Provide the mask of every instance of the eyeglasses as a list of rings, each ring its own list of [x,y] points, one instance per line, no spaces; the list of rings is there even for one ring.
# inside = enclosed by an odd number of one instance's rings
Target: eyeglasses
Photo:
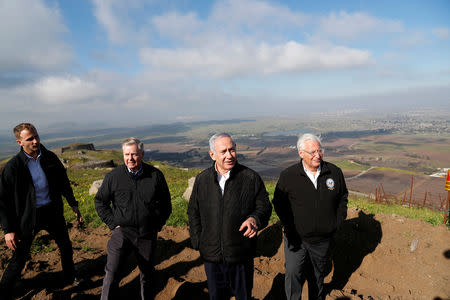
[[[306,151],[307,150],[303,150],[301,151],[305,152],[314,157],[314,156],[319,155],[319,156],[323,155],[323,150],[321,149],[317,149],[319,150],[316,150],[312,152]]]

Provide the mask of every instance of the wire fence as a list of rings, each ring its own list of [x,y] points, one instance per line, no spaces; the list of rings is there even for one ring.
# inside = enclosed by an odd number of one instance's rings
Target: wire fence
[[[446,197],[441,194],[443,193],[432,193],[428,191],[424,191],[420,192],[414,189],[414,176],[412,176],[409,190],[405,190],[401,195],[397,194],[391,194],[386,192],[384,188],[382,182],[376,186],[374,197],[368,197],[373,199],[377,203],[396,204],[401,205],[407,207],[415,207],[426,208],[439,211],[444,214],[444,224],[445,224],[449,214],[450,196]]]

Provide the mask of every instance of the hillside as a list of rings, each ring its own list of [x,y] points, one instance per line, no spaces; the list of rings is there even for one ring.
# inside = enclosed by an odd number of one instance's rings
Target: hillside
[[[347,219],[341,231],[336,234],[336,242],[329,274],[326,280],[330,291],[328,299],[450,299],[450,231],[444,225],[434,226],[424,221],[398,216],[402,214],[419,217],[417,211],[430,215],[422,218],[433,224],[442,224],[442,214],[427,210],[389,207],[396,213],[369,215],[369,211],[388,211],[384,206],[357,199],[351,198],[351,207],[365,207],[364,211],[357,208],[349,208]],[[106,246],[110,232],[100,221],[93,207],[93,196],[88,193],[91,182],[102,178],[112,168],[92,167],[93,162],[111,161],[115,164],[122,163],[121,152],[113,150],[69,150],[59,155],[68,169],[68,175],[87,226],[83,229],[76,228],[72,211],[66,206],[65,215],[71,227],[70,234],[74,249],[74,259],[81,276],[86,279],[82,286],[60,287],[61,270],[57,248],[54,242],[42,231],[33,246],[33,252],[23,274],[23,279],[16,290],[17,299],[99,299],[106,260]],[[155,283],[156,299],[208,299],[205,273],[198,252],[190,248],[186,213],[187,203],[182,196],[187,186],[187,180],[197,175],[199,170],[178,168],[159,162],[151,162],[164,172],[172,196],[173,212],[159,236],[158,253],[156,257],[156,276]],[[284,259],[281,227],[276,223],[277,219],[273,213],[270,226],[259,234],[258,254],[255,260],[255,286],[253,292],[254,299],[283,299]],[[139,284],[138,271],[131,259],[126,265],[121,292],[122,298],[134,299],[138,298]],[[2,242],[0,248],[0,275],[4,270],[11,253]],[[364,172],[368,168],[344,160],[338,163],[347,172],[351,171]],[[275,186],[275,181],[268,181],[266,186],[272,198]],[[0,233],[0,240],[5,239]],[[372,172],[380,172],[373,168]]]
[[[336,245],[333,256],[333,262],[326,280],[331,291],[327,299],[448,299],[450,295],[450,232],[444,225],[433,226],[420,220],[414,220],[394,215],[378,214],[369,216],[359,209],[349,209],[349,215],[342,230],[336,234]],[[74,248],[74,259],[78,270],[86,282],[80,286],[59,287],[60,271],[59,257],[54,242],[49,242],[46,235],[41,236],[43,251],[32,254],[22,281],[16,291],[17,299],[98,299],[100,295],[106,257],[106,244],[109,237],[109,230],[102,225],[96,229],[90,228],[83,230],[71,228],[70,233]],[[155,286],[157,300],[182,299],[207,299],[206,277],[198,252],[191,249],[187,228],[165,226],[159,236]],[[254,299],[283,299],[284,258],[281,228],[278,224],[272,224],[259,234],[258,255],[255,259],[255,284],[253,293]],[[131,258],[124,271],[125,276],[121,283],[121,291],[122,299],[137,299],[139,288],[138,270]],[[3,244],[0,248],[0,274],[4,269],[10,252]],[[411,245],[414,240],[418,240],[416,249],[411,252]]]

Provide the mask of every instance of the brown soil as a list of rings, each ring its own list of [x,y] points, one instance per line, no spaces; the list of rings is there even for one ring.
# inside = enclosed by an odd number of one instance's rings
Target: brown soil
[[[450,299],[450,231],[444,226],[434,226],[419,220],[414,220],[394,215],[378,214],[374,216],[355,209],[349,209],[349,215],[341,231],[336,234],[332,260],[329,266],[329,273],[325,281],[330,292],[327,299]],[[98,299],[100,295],[106,257],[105,250],[110,231],[104,227],[95,229],[86,228],[83,232],[74,228],[70,229],[70,235],[73,242],[75,264],[81,276],[87,280],[79,286],[70,286],[62,287],[60,282],[61,274],[58,251],[41,252],[31,255],[15,293],[18,299]],[[187,228],[165,227],[160,234],[156,264],[155,288],[157,300],[180,299],[208,299],[206,279],[199,253],[191,248]],[[255,262],[253,298],[258,299],[283,299],[284,263],[282,232],[279,224],[273,224],[260,233],[258,251]],[[124,278],[121,282],[121,299],[139,299],[139,282],[138,271],[132,258],[125,263]],[[0,248],[0,274],[4,270],[11,253],[3,244]],[[414,241],[418,241],[416,249],[410,249]],[[48,237],[43,233],[39,238],[45,241]],[[50,247],[56,247],[53,242],[49,242]],[[303,295],[307,295],[306,287]]]

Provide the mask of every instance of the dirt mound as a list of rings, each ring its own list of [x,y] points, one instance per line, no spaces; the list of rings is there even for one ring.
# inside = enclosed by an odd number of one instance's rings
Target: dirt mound
[[[329,292],[328,299],[450,299],[450,231],[444,226],[434,227],[427,223],[394,215],[378,214],[374,216],[355,209],[349,209],[349,215],[342,229],[336,234],[328,276],[325,281]],[[109,237],[109,230],[104,227],[95,229],[86,229],[82,231],[72,228],[70,233],[74,248],[74,258],[78,271],[85,280],[80,286],[62,286],[59,254],[53,241],[48,241],[46,234],[41,234],[39,238],[45,250],[32,255],[15,292],[18,299],[98,299],[100,295],[106,257],[105,247]],[[199,253],[191,248],[187,228],[164,227],[159,236],[158,252],[156,256],[155,291],[157,300],[180,299],[208,299],[206,279]],[[282,231],[278,224],[273,224],[260,233],[258,244],[258,252],[255,261],[254,286],[253,295],[255,299],[284,299],[284,261]],[[121,299],[139,299],[139,277],[135,262],[130,258],[123,271],[124,277],[121,283]],[[0,249],[0,273],[2,273],[11,254],[3,243]],[[308,294],[305,285],[304,297]]]

